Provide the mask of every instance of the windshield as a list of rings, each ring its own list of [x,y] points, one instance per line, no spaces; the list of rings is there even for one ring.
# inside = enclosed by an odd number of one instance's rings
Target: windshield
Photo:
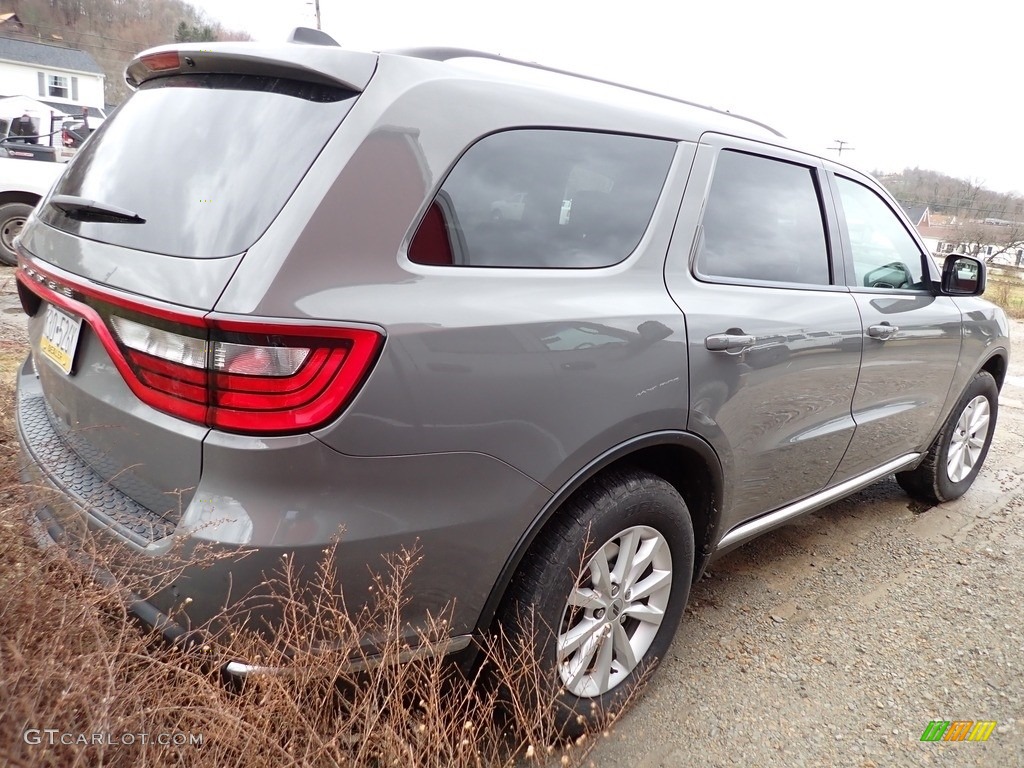
[[[260,76],[207,74],[166,77],[147,82],[98,129],[69,166],[53,194],[72,195],[135,212],[145,223],[79,221],[49,204],[40,213],[44,222],[85,238],[167,255],[204,258],[229,256],[247,250],[270,225],[353,104],[357,94],[342,88]]]

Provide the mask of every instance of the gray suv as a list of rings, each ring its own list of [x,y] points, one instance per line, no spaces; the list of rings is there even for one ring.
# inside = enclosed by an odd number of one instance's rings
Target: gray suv
[[[157,565],[178,544],[211,547],[223,556],[211,568],[190,570],[131,610],[171,638],[202,627],[231,599],[245,595],[262,622],[260,589],[285,554],[309,566],[343,528],[335,565],[347,595],[364,596],[384,555],[412,546],[422,555],[406,610],[411,643],[426,616],[453,602],[448,652],[470,651],[474,639],[501,625],[514,642],[535,644],[572,721],[615,703],[668,650],[692,585],[714,558],[772,528],[891,475],[912,495],[936,503],[965,493],[988,453],[1008,357],[1007,321],[1000,310],[983,299],[985,265],[960,255],[938,267],[896,203],[871,179],[838,163],[796,150],[778,133],[755,121],[621,86],[467,51],[428,49],[376,54],[350,52],[307,30],[286,44],[180,44],[140,53],[125,72],[136,93],[90,138],[20,236],[18,282],[33,347],[18,379],[18,423],[28,479],[39,489],[39,531],[52,539],[81,526]],[[227,671],[244,676],[253,660],[237,659]]]

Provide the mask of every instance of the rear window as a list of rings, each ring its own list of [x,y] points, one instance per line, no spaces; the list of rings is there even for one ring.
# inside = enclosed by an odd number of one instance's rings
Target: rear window
[[[107,222],[72,219],[51,205],[40,213],[48,224],[89,239],[166,255],[203,258],[229,256],[248,249],[270,225],[355,101],[356,93],[345,89],[272,77],[209,74],[175,76],[148,81],[108,119],[71,163],[53,194],[72,195],[133,211],[146,223]]]
[[[554,268],[592,268],[613,265],[625,259],[636,248],[652,216],[676,148],[675,142],[644,137],[576,131],[527,129],[503,132],[487,136],[469,149],[452,170],[431,205],[409,247],[409,260],[420,264],[446,266]]]

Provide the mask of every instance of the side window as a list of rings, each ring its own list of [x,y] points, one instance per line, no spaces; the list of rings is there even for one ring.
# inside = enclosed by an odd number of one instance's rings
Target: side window
[[[803,165],[727,150],[719,154],[702,222],[702,236],[696,259],[696,270],[702,277],[825,285],[830,283],[829,257],[821,205],[814,170]]]
[[[636,248],[651,218],[676,149],[675,142],[641,137],[560,130],[518,130],[489,135],[472,146],[453,168],[427,212],[409,247],[409,259],[419,264],[485,267],[579,268],[605,267],[623,261]]]
[[[851,248],[856,284],[860,287],[905,290],[920,290],[926,286],[921,250],[893,211],[876,192],[859,183],[843,177],[835,176],[844,214]]]

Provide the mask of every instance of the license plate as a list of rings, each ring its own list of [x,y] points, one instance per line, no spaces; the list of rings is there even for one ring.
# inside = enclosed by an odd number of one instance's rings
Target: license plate
[[[82,319],[67,313],[52,305],[48,305],[43,332],[40,342],[40,349],[43,355],[52,361],[66,374],[70,375],[81,328]]]

